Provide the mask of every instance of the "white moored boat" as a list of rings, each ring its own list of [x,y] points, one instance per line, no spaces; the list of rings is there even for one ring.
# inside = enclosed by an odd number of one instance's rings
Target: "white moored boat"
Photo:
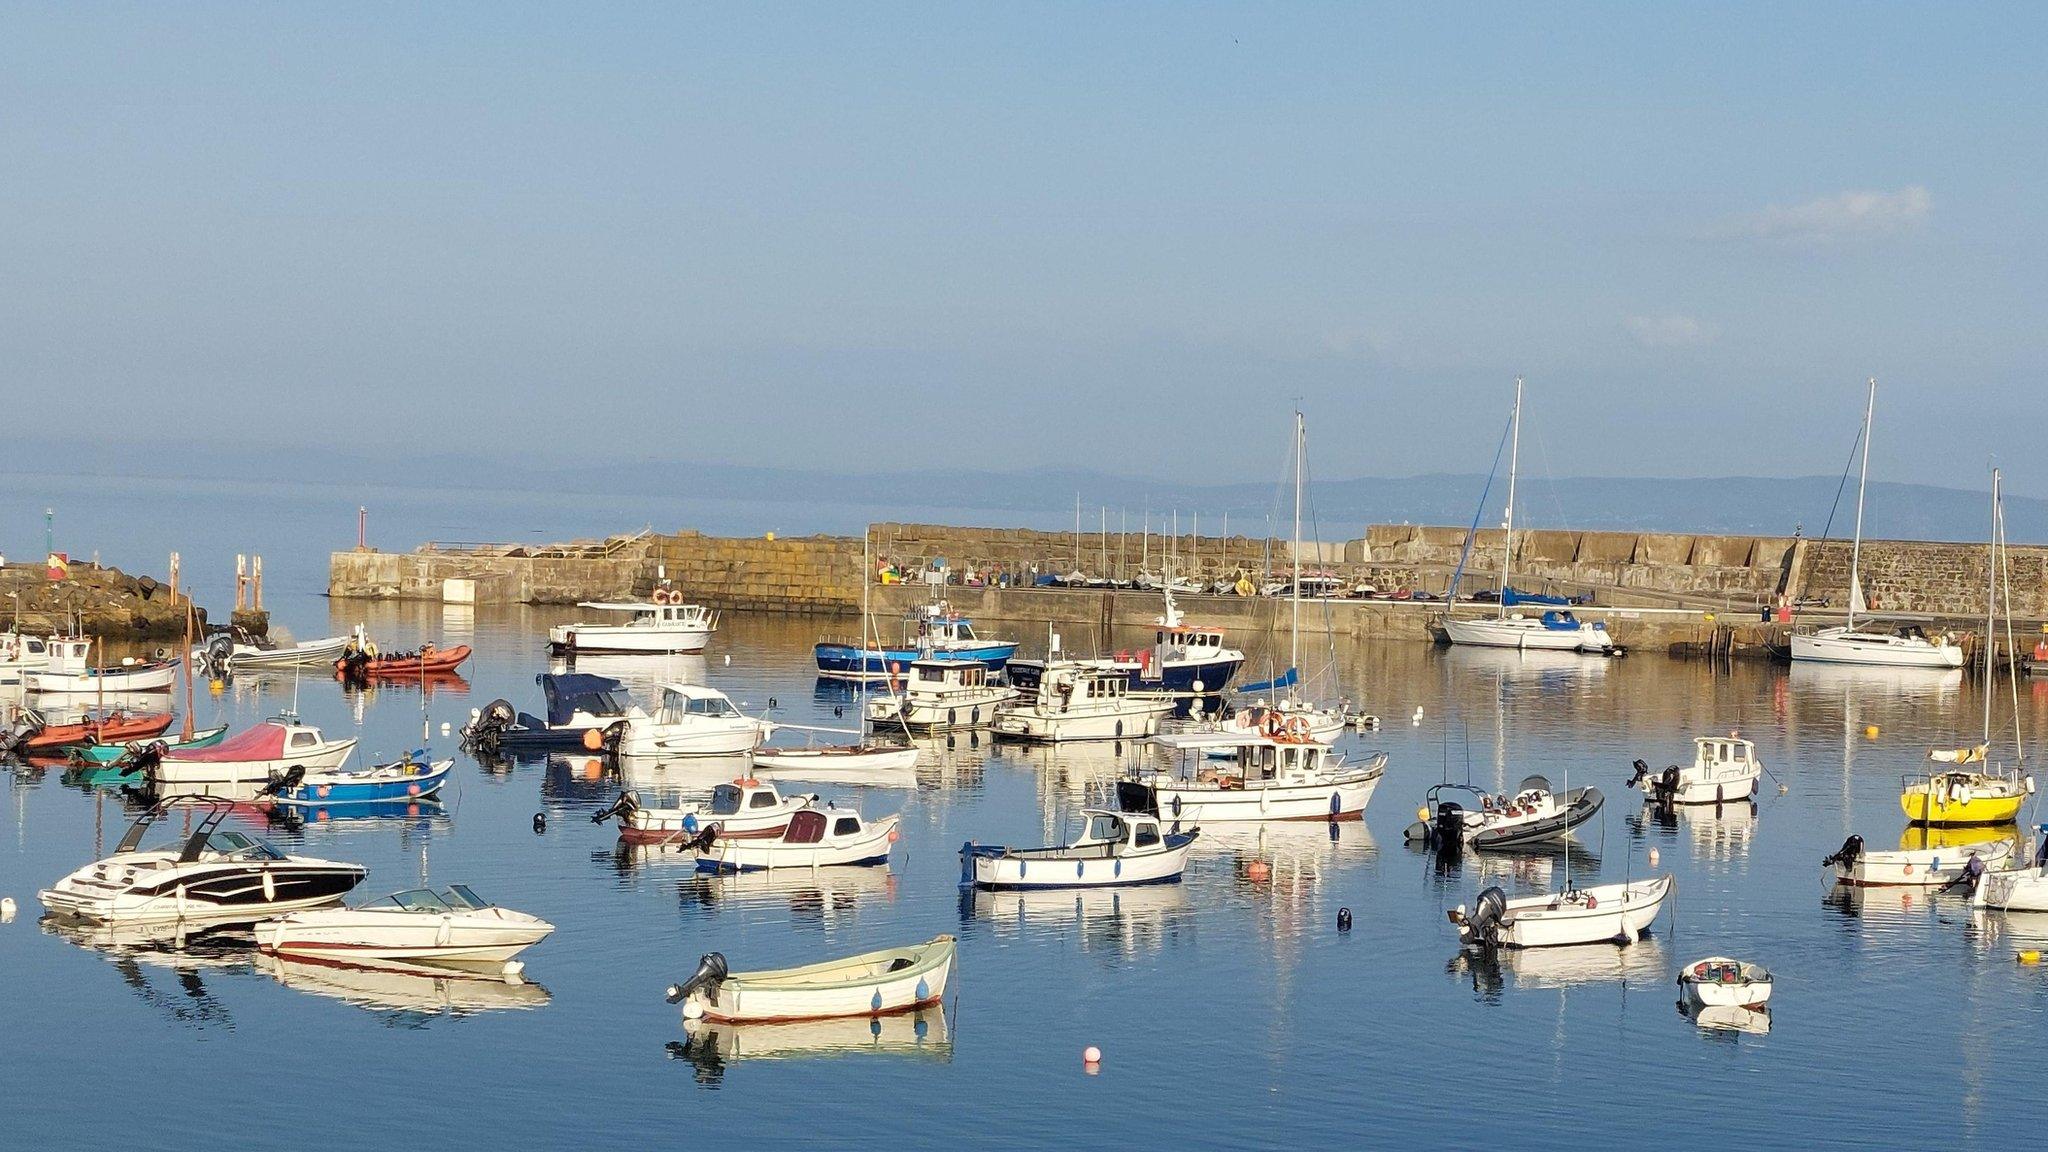
[[[681,1004],[684,1018],[736,1023],[783,1021],[886,1015],[911,1011],[943,1000],[955,957],[955,937],[942,935],[922,944],[883,950],[802,967],[748,972],[729,972],[722,953],[707,954],[689,980],[668,989],[668,1002]]]
[[[1762,966],[1725,957],[1716,956],[1703,959],[1683,968],[1677,977],[1677,982],[1689,1000],[1700,1007],[1756,1009],[1763,1007],[1770,998],[1774,981],[1770,972]]]
[[[794,747],[764,747],[754,753],[753,762],[758,774],[765,778],[836,783],[914,784],[914,771],[920,754],[916,747],[870,741],[859,744]]]
[[[1039,742],[1140,739],[1157,733],[1161,719],[1173,711],[1176,699],[1171,693],[1131,691],[1129,673],[1115,669],[1108,661],[1060,661],[1047,664],[1034,695],[999,708],[993,730],[1000,737]]]
[[[2043,836],[2036,849],[2034,863],[2025,866],[1986,871],[1972,895],[1973,906],[2016,912],[2048,913],[2048,825],[2042,825],[2037,829]]]
[[[1416,821],[1403,832],[1405,841],[1428,844],[1443,852],[1469,846],[1480,850],[1505,849],[1560,840],[1601,810],[1605,796],[1596,788],[1584,787],[1555,794],[1545,776],[1528,776],[1514,795],[1492,795],[1465,784],[1440,784],[1429,789]],[[1446,796],[1466,796],[1464,803]]]
[[[1647,799],[1660,804],[1716,804],[1752,798],[1763,770],[1753,743],[1732,733],[1726,737],[1695,737],[1695,759],[1689,767],[1671,766],[1653,775],[1646,761],[1637,758],[1628,786],[1640,791]]]
[[[294,667],[329,669],[353,640],[361,640],[365,634],[359,625],[351,634],[283,645],[263,645],[236,639],[234,635],[224,633],[213,636],[205,644],[192,649],[188,656],[195,665],[221,677],[238,672]]]
[[[556,654],[685,654],[702,652],[717,627],[718,614],[699,605],[682,603],[682,593],[663,587],[655,589],[649,601],[581,602],[579,607],[629,616],[620,623],[575,623],[550,628],[550,649]]]
[[[147,772],[151,785],[161,796],[233,793],[252,785],[263,785],[295,768],[303,768],[305,776],[316,776],[338,770],[356,748],[357,739],[327,740],[318,729],[301,723],[291,715],[265,721],[207,748],[169,748]]]
[[[966,844],[962,848],[962,886],[996,890],[1025,890],[1112,887],[1178,882],[1185,871],[1188,853],[1199,832],[1166,833],[1155,815],[1143,813],[1086,810],[1086,833],[1070,844],[1036,848],[1015,848]]]
[[[25,673],[47,668],[49,661],[49,641],[46,637],[25,635],[11,630],[0,634],[0,686],[22,684]]]
[[[663,686],[661,703],[651,715],[635,707],[627,719],[608,729],[606,738],[620,755],[653,758],[727,755],[753,752],[775,728],[769,720],[752,718],[739,711],[725,693],[707,686],[676,683]]]
[[[488,903],[462,884],[438,891],[424,888],[397,893],[357,906],[302,911],[259,923],[253,928],[258,948],[271,953],[351,959],[506,961],[550,935],[554,926],[534,916]]]
[[[1666,875],[1645,880],[1577,889],[1568,887],[1557,893],[1510,899],[1497,886],[1481,892],[1475,909],[1469,913],[1463,904],[1448,914],[1464,944],[1485,947],[1531,948],[1610,942],[1625,945],[1633,943],[1647,931],[1676,884],[1672,876]]]
[[[2013,845],[2007,840],[1987,840],[1968,844],[1890,851],[1867,851],[1861,835],[1850,835],[1839,850],[1821,861],[1837,884],[1856,886],[1899,886],[1941,888],[1968,883],[1992,869],[2001,867],[2013,857]]]
[[[707,802],[668,807],[646,806],[637,791],[625,790],[614,804],[590,817],[595,824],[615,817],[621,840],[631,844],[654,845],[681,844],[694,840],[703,831],[716,826],[721,837],[731,839],[779,837],[795,813],[820,802],[816,794],[782,795],[773,783],[745,777],[715,787]]]
[[[978,661],[935,659],[911,661],[903,682],[890,681],[892,693],[869,700],[865,710],[867,720],[877,725],[900,724],[922,732],[985,727],[993,722],[998,708],[1015,700],[1019,693],[1015,687],[990,682],[988,665]]]
[[[27,669],[21,672],[21,680],[27,691],[44,697],[164,692],[170,690],[176,681],[180,665],[178,659],[140,660],[129,656],[117,664],[105,667],[93,667],[90,658],[92,639],[68,638],[51,638],[46,644],[47,664],[39,669]]]
[[[886,866],[892,846],[897,839],[900,816],[892,815],[870,822],[854,810],[811,806],[794,813],[780,835],[762,838],[700,837],[710,841],[697,848],[697,870],[711,872],[728,872],[835,866]]]
[[[1359,820],[1384,774],[1387,754],[1375,751],[1358,764],[1347,763],[1342,754],[1300,731],[1275,737],[1257,733],[1205,732],[1161,735],[1150,744],[1175,761],[1171,770],[1141,770],[1118,782],[1119,805],[1126,811],[1154,813],[1176,830],[1217,822],[1289,820]],[[1210,753],[1224,752],[1228,759],[1214,760]]]

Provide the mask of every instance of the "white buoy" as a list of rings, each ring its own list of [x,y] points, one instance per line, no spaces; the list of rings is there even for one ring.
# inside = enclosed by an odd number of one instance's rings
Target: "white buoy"
[[[15,900],[11,897],[0,898],[0,923],[10,923],[15,919],[17,912],[17,906]]]
[[[1654,846],[1649,849],[1648,856],[1649,865],[1654,868],[1659,864],[1659,850]]]
[[[731,662],[731,657],[729,653],[724,655],[723,659],[724,665],[729,666]]]
[[[443,721],[440,726],[441,733],[444,737],[449,735],[451,731],[451,726],[449,722]]]
[[[1101,1050],[1097,1047],[1092,1045],[1085,1048],[1083,1055],[1084,1063],[1092,1065],[1100,1063],[1102,1058]]]

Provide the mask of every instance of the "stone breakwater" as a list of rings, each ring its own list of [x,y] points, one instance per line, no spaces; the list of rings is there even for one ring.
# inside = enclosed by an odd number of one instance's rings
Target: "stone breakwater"
[[[85,634],[113,639],[154,640],[182,639],[186,629],[186,612],[194,609],[190,597],[180,592],[174,603],[169,587],[150,576],[132,576],[116,569],[73,560],[66,579],[51,581],[42,566],[11,565],[0,569],[0,611],[8,614],[9,626],[31,634],[68,633],[81,626]],[[205,611],[197,608],[194,631],[203,631]]]

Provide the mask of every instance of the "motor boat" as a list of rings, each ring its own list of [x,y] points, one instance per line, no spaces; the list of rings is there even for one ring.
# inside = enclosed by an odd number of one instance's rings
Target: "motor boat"
[[[204,644],[194,648],[189,655],[194,664],[215,676],[224,678],[234,673],[290,668],[328,668],[354,642],[365,642],[363,630],[359,627],[349,634],[288,644],[259,643],[240,638],[239,634],[222,633],[211,636]]]
[[[1242,651],[1226,646],[1221,628],[1188,625],[1179,609],[1170,589],[1165,592],[1165,610],[1156,620],[1155,642],[1151,647],[1115,654],[1110,666],[1128,673],[1133,690],[1173,692],[1186,699],[1222,694],[1246,659]],[[1050,662],[1059,658],[1056,650],[1045,660],[1011,659],[1004,672],[1009,683],[1027,692],[1034,690]]]
[[[551,627],[549,637],[550,652],[556,655],[597,654],[685,654],[702,652],[718,627],[718,614],[700,605],[683,602],[683,593],[665,586],[656,588],[648,601],[582,602],[577,607],[627,616],[620,623],[575,623]]]
[[[98,695],[127,692],[168,692],[175,683],[180,665],[177,659],[141,659],[126,657],[117,665],[97,668],[90,663],[91,638],[50,638],[47,643],[48,661],[44,668],[23,670],[22,683],[28,692],[44,697]]]
[[[218,725],[210,728],[195,729],[189,738],[180,735],[122,742],[106,741],[103,736],[102,742],[67,749],[67,756],[75,765],[114,765],[133,760],[142,749],[162,744],[160,751],[207,748],[217,744],[224,739],[228,729],[227,725]]]
[[[902,644],[873,646],[863,641],[822,640],[813,647],[818,677],[832,680],[876,682],[899,676],[912,661],[930,658],[978,662],[994,673],[1002,671],[1017,651],[1017,642],[980,636],[968,618],[955,614],[945,601],[935,601],[911,611],[906,617]]]
[[[992,728],[998,737],[1041,742],[1138,739],[1157,734],[1161,719],[1173,711],[1177,700],[1169,693],[1132,691],[1129,675],[1100,662],[1060,661],[1048,665],[1034,693],[999,708]]]
[[[1068,844],[1034,848],[1018,848],[964,844],[961,850],[962,868],[960,886],[993,890],[1021,890],[1114,887],[1178,882],[1184,873],[1189,852],[1200,831],[1167,833],[1155,814],[1084,810],[1086,825],[1082,836]]]
[[[911,661],[902,679],[889,678],[890,694],[870,699],[864,712],[868,721],[876,726],[901,725],[916,731],[946,731],[985,727],[993,723],[998,708],[1015,700],[1020,694],[1015,687],[991,682],[986,663],[951,659],[920,659]],[[1015,669],[1018,662],[1012,661],[1009,668]]]
[[[1646,761],[1637,758],[1628,786],[1641,792],[1650,801],[1660,804],[1717,804],[1748,799],[1754,795],[1763,770],[1753,743],[1732,733],[1728,737],[1704,736],[1695,738],[1695,758],[1689,768],[1672,765],[1653,775]]]
[[[1952,765],[1949,769],[1901,777],[1900,805],[1911,824],[1950,827],[2009,824],[2016,820],[2023,805],[2036,789],[2033,780],[2014,769],[2001,772],[1963,766],[1984,763],[1988,749],[1983,744],[1971,749],[1934,751],[1931,759]]]
[[[660,705],[651,715],[635,707],[625,720],[607,727],[605,742],[621,756],[659,758],[750,753],[760,746],[776,727],[770,721],[750,717],[741,712],[722,691],[706,686],[675,683],[663,686]]]
[[[530,914],[495,906],[461,884],[438,890],[424,888],[395,893],[361,905],[301,911],[254,925],[257,947],[268,953],[363,960],[506,962],[551,934],[555,926]]]
[[[730,973],[722,953],[707,953],[691,978],[668,989],[667,1002],[680,1005],[684,1019],[737,1023],[882,1016],[907,1012],[943,1001],[955,956],[955,937],[944,934],[922,944],[876,951],[797,968]]]
[[[1533,948],[1607,942],[1628,945],[1640,938],[1648,929],[1676,884],[1669,874],[1645,880],[1583,888],[1566,887],[1558,892],[1511,899],[1497,886],[1482,891],[1472,912],[1462,904],[1447,914],[1465,945],[1479,947]]]
[[[162,796],[202,794],[215,791],[233,791],[248,785],[264,785],[295,767],[312,776],[335,771],[345,763],[356,747],[357,739],[327,740],[318,728],[300,723],[296,717],[288,714],[261,723],[209,747],[167,749],[147,771],[151,787]]]
[[[44,637],[27,635],[11,630],[0,634],[0,686],[18,685],[22,683],[25,672],[47,668],[49,660],[49,639]]]
[[[102,713],[90,712],[78,721],[51,723],[35,710],[25,709],[19,723],[5,740],[0,740],[0,752],[12,752],[24,755],[50,754],[79,745],[110,744],[150,739],[169,729],[174,717],[168,712],[135,713],[117,709]]]
[[[293,809],[326,809],[357,805],[420,800],[435,797],[446,783],[454,764],[453,759],[432,760],[425,749],[419,749],[397,760],[357,770],[306,772],[294,766],[264,787],[275,805]]]
[[[2048,825],[2039,825],[2037,830],[2042,836],[2031,864],[1985,871],[1972,894],[1972,906],[2013,912],[2048,913]]]
[[[1430,788],[1416,822],[1405,830],[1404,839],[1450,851],[1467,846],[1480,850],[1505,849],[1562,839],[1598,812],[1605,800],[1598,788],[1583,787],[1554,794],[1546,777],[1534,774],[1524,779],[1514,796],[1493,795],[1467,785],[1441,784]]]
[[[1387,754],[1377,751],[1353,765],[1328,744],[1309,737],[1305,723],[1276,737],[1253,733],[1176,733],[1152,738],[1150,746],[1176,762],[1167,770],[1141,768],[1117,783],[1118,804],[1124,811],[1152,813],[1177,830],[1218,822],[1290,820],[1359,821],[1384,774]],[[1220,749],[1228,755],[1219,761],[1209,754]]]
[[[1682,968],[1676,979],[1686,999],[1698,1007],[1755,1009],[1763,1007],[1770,998],[1773,988],[1773,976],[1763,966],[1714,955]]]
[[[347,684],[359,686],[372,680],[450,678],[457,677],[459,666],[473,654],[470,646],[458,645],[445,649],[428,642],[417,649],[403,652],[382,652],[366,640],[360,644],[352,642],[332,664],[335,676]]]
[[[832,866],[885,866],[898,835],[899,815],[892,815],[868,822],[856,810],[811,805],[792,814],[780,835],[755,838],[727,838],[708,828],[693,842],[699,872],[730,872]]]
[[[275,915],[337,903],[360,883],[367,871],[360,865],[287,855],[262,840],[220,826],[235,806],[225,800],[182,798],[154,805],[136,820],[108,857],[78,869],[39,894],[42,905],[56,915],[94,923],[145,923],[219,926],[252,923]],[[189,832],[173,832],[167,845],[144,848],[141,841],[167,816],[188,812],[195,816]]]
[[[2002,867],[2014,856],[2013,844],[2008,840],[1991,840],[1962,845],[1945,845],[1893,851],[1868,851],[1860,834],[1848,836],[1841,848],[1821,861],[1837,884],[1855,886],[1904,886],[1943,889],[1958,886],[1976,887],[1977,879],[1993,868]]]
[[[591,816],[593,824],[615,818],[621,841],[642,846],[691,843],[705,829],[715,828],[722,839],[779,838],[795,813],[820,802],[816,794],[782,795],[773,783],[745,777],[715,787],[707,802],[671,807],[645,806],[637,791],[625,790],[613,804]]]
[[[500,699],[473,713],[462,734],[465,745],[487,756],[505,752],[573,750],[580,747],[594,751],[602,747],[604,730],[629,718],[634,706],[622,682],[611,677],[573,673],[541,673],[535,678],[542,688],[546,713],[544,718],[516,711],[510,702]]]

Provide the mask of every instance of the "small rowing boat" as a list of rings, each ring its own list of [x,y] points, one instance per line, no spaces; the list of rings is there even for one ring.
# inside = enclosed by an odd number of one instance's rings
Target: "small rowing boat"
[[[351,805],[425,799],[435,796],[445,784],[455,762],[451,759],[431,760],[426,749],[419,749],[396,761],[354,771],[304,771],[296,766],[286,770],[266,788],[276,805],[289,808],[321,809]]]
[[[1679,971],[1677,982],[1688,999],[1700,1007],[1742,1008],[1747,1009],[1761,1008],[1769,999],[1773,988],[1773,976],[1763,966],[1716,955],[1696,962]]]
[[[704,955],[697,972],[686,981],[668,988],[667,1002],[681,1005],[684,1019],[732,1023],[787,1021],[898,1014],[942,1002],[955,958],[955,937],[945,934],[921,944],[885,949],[802,967],[730,973],[722,953]]]

